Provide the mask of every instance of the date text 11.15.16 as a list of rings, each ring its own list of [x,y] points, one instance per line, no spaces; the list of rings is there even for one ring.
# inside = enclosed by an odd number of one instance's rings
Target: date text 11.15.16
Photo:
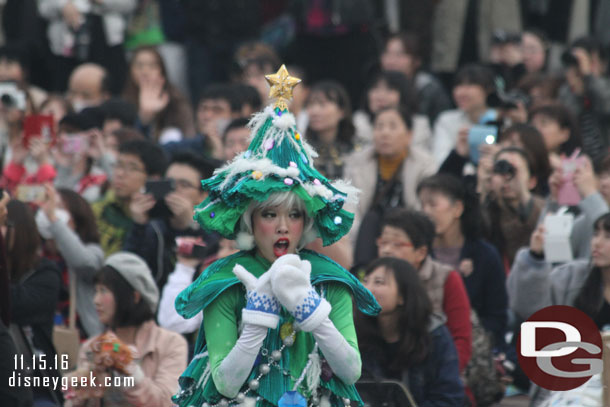
[[[58,355],[56,354],[52,357],[48,357],[43,354],[34,354],[29,358],[25,358],[23,354],[20,355],[14,354],[14,366],[15,370],[67,370],[69,366],[67,354]]]

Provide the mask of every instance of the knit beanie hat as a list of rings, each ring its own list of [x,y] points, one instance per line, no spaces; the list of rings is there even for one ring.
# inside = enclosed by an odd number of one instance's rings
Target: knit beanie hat
[[[143,300],[150,306],[153,313],[155,313],[159,299],[159,291],[148,266],[144,260],[135,254],[128,252],[118,252],[109,256],[106,260],[104,265],[109,266],[116,270],[133,288],[141,294]]]

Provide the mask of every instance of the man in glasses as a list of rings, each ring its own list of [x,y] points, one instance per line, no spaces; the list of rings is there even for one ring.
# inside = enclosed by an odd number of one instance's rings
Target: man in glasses
[[[147,180],[161,177],[164,173],[167,165],[165,155],[159,146],[147,140],[132,140],[122,143],[119,147],[119,154],[113,169],[113,175],[109,190],[101,200],[93,204],[92,208],[96,217],[100,236],[100,242],[106,256],[122,249],[125,236],[130,230],[133,224],[133,215],[130,210],[130,205],[135,196],[143,189]]]
[[[203,254],[206,258],[217,251],[219,237],[215,234],[206,233],[193,220],[194,208],[207,197],[201,186],[201,180],[210,177],[218,163],[206,160],[192,153],[184,152],[175,155],[165,173],[165,180],[170,182],[173,189],[162,198],[155,198],[152,194],[137,192],[131,202],[130,209],[134,224],[127,236],[124,243],[123,249],[135,253],[144,259],[150,268],[161,291],[176,263],[176,239],[181,237],[200,238],[199,245],[206,248],[196,253],[184,253],[188,257],[194,257],[193,261],[197,264],[204,260],[197,257]],[[165,212],[154,210],[162,206]]]

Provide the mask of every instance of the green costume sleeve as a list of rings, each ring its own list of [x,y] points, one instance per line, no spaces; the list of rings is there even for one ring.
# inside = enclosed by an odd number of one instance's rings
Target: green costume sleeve
[[[353,308],[352,297],[349,290],[346,285],[338,283],[330,283],[327,290],[326,299],[330,302],[332,309],[329,317],[337,329],[347,341],[351,347],[355,349],[359,354],[357,338],[353,316]]]
[[[233,348],[238,338],[238,316],[243,308],[241,286],[234,286],[224,292],[207,307],[204,310],[203,321],[209,355],[209,360],[212,377],[215,378],[221,363]]]

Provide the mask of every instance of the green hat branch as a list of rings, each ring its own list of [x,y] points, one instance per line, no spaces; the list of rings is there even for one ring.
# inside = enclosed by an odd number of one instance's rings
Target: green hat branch
[[[247,150],[221,168],[217,169],[212,177],[201,182],[203,189],[209,192],[208,198],[195,208],[195,218],[204,229],[214,231],[229,239],[235,239],[239,231],[239,219],[253,199],[262,203],[273,193],[291,191],[300,197],[305,204],[309,216],[313,218],[313,230],[316,236],[322,238],[323,244],[328,245],[337,241],[348,232],[353,222],[353,214],[343,209],[345,202],[356,203],[357,189],[342,181],[331,182],[316,170],[313,165],[313,160],[317,155],[297,131],[295,117],[288,111],[287,104],[291,97],[293,87],[301,81],[296,78],[290,77],[284,64],[276,74],[268,75],[267,79],[271,85],[270,96],[277,99],[274,106],[269,106],[254,116],[249,125],[251,129],[252,140]]]

